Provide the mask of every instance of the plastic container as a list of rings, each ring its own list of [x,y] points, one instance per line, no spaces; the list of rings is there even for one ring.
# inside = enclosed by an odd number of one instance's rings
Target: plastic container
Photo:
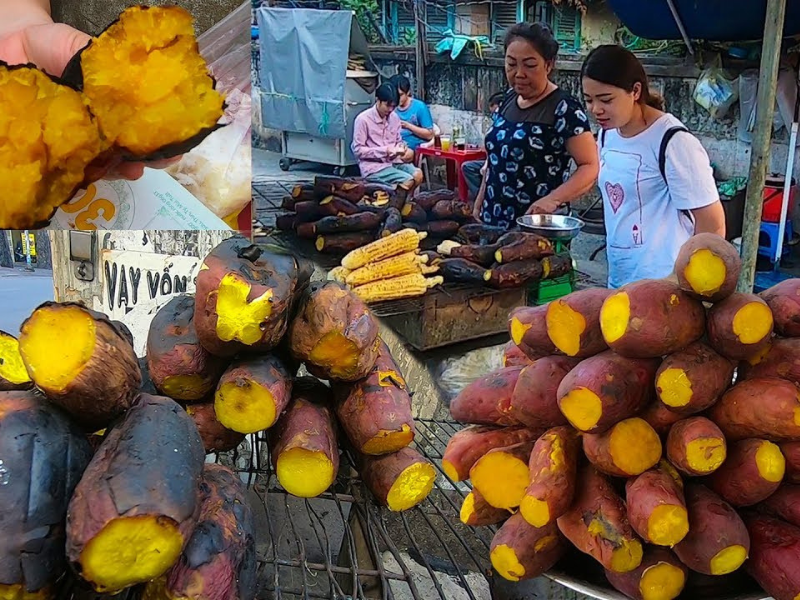
[[[773,223],[779,223],[781,214],[785,183],[785,177],[782,175],[773,175],[766,178],[763,194],[764,202],[762,212],[762,221]],[[794,207],[796,191],[796,181],[793,177],[790,192],[787,219],[790,219]]]

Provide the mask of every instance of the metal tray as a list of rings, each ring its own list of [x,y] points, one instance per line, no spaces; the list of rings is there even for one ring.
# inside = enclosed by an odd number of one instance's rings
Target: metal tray
[[[535,214],[537,215],[525,215],[517,218],[517,223],[522,230],[537,234],[551,240],[556,240],[565,242],[574,239],[585,225],[584,221],[576,217],[561,215]]]

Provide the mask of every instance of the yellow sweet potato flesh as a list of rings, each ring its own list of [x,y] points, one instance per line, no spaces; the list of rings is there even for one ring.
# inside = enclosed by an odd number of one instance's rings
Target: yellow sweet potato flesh
[[[17,339],[10,335],[0,332],[0,383],[5,380],[13,385],[18,385],[27,383],[31,381],[23,362],[19,347],[19,343]]]
[[[711,473],[720,467],[724,461],[727,455],[726,446],[724,440],[715,437],[713,438],[699,438],[688,442],[686,449],[686,460],[692,470],[698,473]]]
[[[275,398],[269,390],[250,380],[243,382],[232,381],[224,383],[220,386],[215,395],[215,412],[220,423],[227,428],[237,432],[249,434],[264,430],[274,425],[277,417],[275,409]]]
[[[611,343],[615,342],[623,337],[627,330],[631,315],[630,304],[630,299],[627,293],[623,292],[619,292],[608,298],[605,303],[601,315],[601,327],[605,338],[607,342]]]
[[[659,390],[660,398],[663,403],[670,407],[676,408],[688,405],[692,398],[693,391],[691,381],[683,369],[675,368],[670,368],[663,371],[657,378],[656,385]]]
[[[262,326],[271,314],[273,293],[269,290],[257,298],[248,301],[248,296],[251,290],[251,284],[235,273],[228,273],[221,279],[217,292],[217,301],[216,305],[217,317],[216,329],[219,339],[223,341],[238,341],[248,345],[254,344],[262,338],[263,334]]]
[[[277,476],[281,484],[289,493],[299,497],[308,498],[319,496],[331,486],[335,477],[334,465],[324,452],[311,451],[304,448],[295,447],[285,451],[277,458]]]
[[[408,446],[413,440],[414,434],[408,425],[403,424],[400,431],[392,431],[382,430],[375,436],[367,442],[361,450],[364,454],[379,455],[394,452]]]
[[[635,418],[622,421],[613,427],[609,437],[609,452],[616,466],[629,475],[637,475],[654,466],[660,460],[662,453],[662,444],[656,432],[645,420]]]
[[[564,302],[553,302],[549,307],[546,315],[548,332],[553,343],[559,350],[568,356],[574,356],[579,353],[581,345],[581,336],[586,329],[586,320],[583,315],[573,309]]]
[[[434,466],[426,462],[413,464],[405,469],[395,481],[391,487],[387,496],[387,505],[391,511],[402,511],[410,509],[424,500],[431,493],[436,477]]]
[[[725,575],[734,572],[743,564],[747,557],[747,549],[740,545],[733,545],[723,549],[714,556],[710,562],[710,570],[713,575]]]
[[[490,452],[479,460],[470,471],[470,477],[474,485],[489,504],[497,508],[513,509],[520,505],[529,482],[529,474],[528,465],[517,457],[501,452]]]
[[[782,481],[784,477],[786,465],[785,458],[780,449],[776,444],[764,440],[756,452],[755,460],[759,475],[765,480],[772,483],[778,483]]]
[[[760,342],[772,331],[773,319],[771,311],[765,303],[757,302],[753,302],[747,304],[738,310],[734,316],[732,326],[734,334],[736,334],[742,344],[754,344]]]
[[[643,600],[673,600],[678,597],[683,590],[686,582],[686,577],[683,571],[676,566],[665,562],[660,562],[644,571],[640,580],[639,589]]]
[[[357,367],[360,355],[359,350],[356,344],[337,331],[331,331],[321,337],[309,354],[309,360],[315,364],[329,367],[333,376],[343,376],[350,372]]]
[[[16,584],[12,585],[8,585],[0,584],[0,600],[50,600],[56,596],[52,588],[47,588],[34,592],[29,592],[25,590],[23,585]]]
[[[693,253],[684,271],[684,276],[694,292],[703,296],[710,296],[720,290],[727,277],[727,269],[724,261],[709,249],[704,248]]]
[[[655,508],[648,519],[648,531],[649,540],[655,545],[672,547],[686,536],[689,530],[689,526],[687,510],[682,506],[664,504]]]

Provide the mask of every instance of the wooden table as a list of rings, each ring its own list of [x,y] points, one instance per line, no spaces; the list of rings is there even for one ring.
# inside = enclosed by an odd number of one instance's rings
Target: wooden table
[[[416,149],[415,158],[416,165],[419,167],[422,160],[431,157],[435,157],[444,159],[446,163],[447,183],[448,188],[457,190],[460,199],[465,202],[469,201],[469,193],[466,181],[461,167],[466,162],[476,160],[485,160],[487,155],[484,148],[469,148],[461,151],[451,147],[448,151],[440,148],[428,147],[420,147]]]

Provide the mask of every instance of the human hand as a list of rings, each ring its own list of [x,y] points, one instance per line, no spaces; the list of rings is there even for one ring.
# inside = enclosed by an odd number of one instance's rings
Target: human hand
[[[405,121],[401,121],[401,128],[407,130],[409,129],[408,124],[409,126],[409,123]]]
[[[527,214],[553,214],[559,208],[561,203],[548,197],[544,197],[534,203],[526,213]]]

